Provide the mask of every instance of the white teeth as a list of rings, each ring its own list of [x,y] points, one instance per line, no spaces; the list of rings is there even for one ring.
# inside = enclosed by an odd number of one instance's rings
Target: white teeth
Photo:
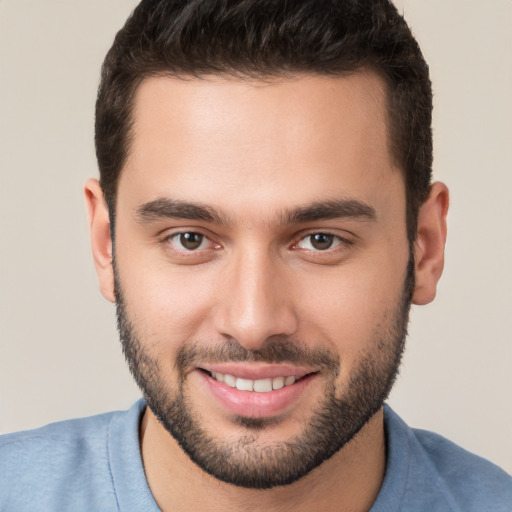
[[[267,379],[263,379],[255,380],[254,383],[253,390],[257,392],[268,392],[272,391],[273,387],[272,379],[268,378]]]
[[[254,380],[241,378],[228,374],[224,374],[217,372],[211,372],[211,376],[218,381],[222,382],[228,386],[242,391],[267,392],[280,389],[286,386],[294,384],[297,380],[295,376],[269,378]]]
[[[296,380],[294,376],[289,376],[285,378],[284,385],[287,386],[295,383]]]
[[[224,374],[224,378],[223,382],[230,387],[236,387],[236,378],[233,376],[228,374]],[[223,375],[218,373],[217,373],[216,375]],[[221,379],[216,379],[219,380]]]
[[[219,373],[215,372],[212,372],[212,376],[217,380],[220,382],[224,382],[224,374]]]
[[[279,389],[281,389],[285,384],[285,378],[283,377],[277,377],[272,380],[272,387],[274,390]]]
[[[254,387],[254,381],[249,379],[237,378],[236,381],[236,387],[238,390],[245,391],[253,391]]]

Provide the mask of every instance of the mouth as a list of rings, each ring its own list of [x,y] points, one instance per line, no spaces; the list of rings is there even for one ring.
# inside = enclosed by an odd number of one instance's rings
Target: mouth
[[[240,417],[255,418],[274,417],[288,412],[301,400],[307,389],[317,378],[319,371],[291,366],[284,365],[270,366],[259,366],[239,364],[219,364],[206,367],[197,368],[197,373],[200,377],[214,402],[226,412]]]
[[[311,374],[307,374],[302,376],[294,376],[294,375],[271,377],[259,379],[253,379],[237,377],[228,373],[215,372],[202,369],[209,376],[219,382],[224,384],[229,387],[234,388],[240,391],[247,391],[259,393],[266,393],[281,389],[294,384],[298,381]]]

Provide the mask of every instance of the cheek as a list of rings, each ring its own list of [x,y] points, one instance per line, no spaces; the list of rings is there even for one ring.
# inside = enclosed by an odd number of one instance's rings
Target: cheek
[[[187,342],[198,338],[203,324],[211,309],[211,298],[214,294],[213,286],[204,269],[187,267],[173,267],[159,261],[148,263],[147,259],[140,259],[132,252],[126,259],[118,258],[118,272],[129,317],[136,327],[138,336],[147,345],[153,345],[158,352],[174,352]]]
[[[339,354],[344,366],[354,366],[364,353],[375,351],[381,335],[385,336],[393,321],[393,315],[401,301],[405,274],[405,262],[403,266],[388,265],[385,272],[381,271],[377,265],[370,265],[359,268],[355,266],[334,269],[331,273],[320,278],[317,274],[315,281],[308,286],[309,293],[301,292],[308,298],[303,303],[301,310],[302,324],[302,337],[306,339],[318,340],[319,336],[330,345],[332,349]]]

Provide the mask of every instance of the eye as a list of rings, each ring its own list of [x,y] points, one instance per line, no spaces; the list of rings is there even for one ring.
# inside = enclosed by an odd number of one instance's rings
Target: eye
[[[222,245],[215,241],[215,233],[211,236],[200,231],[196,231],[192,229],[188,230],[182,228],[182,231],[177,230],[171,233],[167,232],[159,241],[166,257],[172,263],[179,265],[196,265],[209,262],[216,258],[218,254],[218,250],[222,249]]]
[[[336,246],[341,243],[340,237],[331,234],[325,233],[315,233],[307,236],[300,240],[297,246],[302,249],[318,251],[324,251]]]
[[[187,251],[195,251],[199,249],[204,249],[208,246],[209,240],[203,235],[199,233],[195,232],[183,232],[181,233],[177,233],[169,237],[168,239],[171,243],[175,245],[180,249],[184,249]]]

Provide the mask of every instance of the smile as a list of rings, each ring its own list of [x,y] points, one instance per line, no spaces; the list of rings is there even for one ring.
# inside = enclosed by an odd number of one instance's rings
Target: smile
[[[234,376],[230,374],[225,374],[218,372],[210,372],[211,377],[220,382],[232,388],[235,388],[241,391],[250,391],[258,393],[265,393],[280,389],[287,386],[293,385],[298,379],[294,376],[280,376],[272,378],[267,378],[254,380]]]
[[[310,368],[301,368],[290,365],[267,365],[233,364],[226,363],[208,365],[198,368],[196,374],[204,384],[210,395],[223,410],[236,416],[257,418],[277,416],[291,410],[302,398],[305,392],[319,376],[319,370]]]

